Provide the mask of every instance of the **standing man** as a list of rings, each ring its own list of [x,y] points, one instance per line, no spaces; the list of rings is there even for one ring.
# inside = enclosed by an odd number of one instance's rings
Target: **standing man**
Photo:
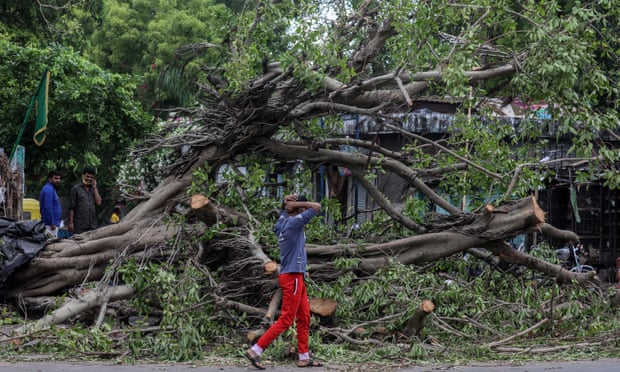
[[[305,247],[306,238],[304,228],[307,223],[320,212],[321,207],[319,203],[307,201],[304,197],[294,194],[284,197],[283,209],[273,229],[277,236],[280,248],[280,259],[281,263],[279,281],[282,292],[281,314],[279,318],[251,348],[245,351],[245,355],[256,369],[266,369],[260,362],[260,356],[263,352],[278,336],[289,328],[296,320],[298,356],[297,367],[304,367],[321,366],[310,358],[309,349],[310,308],[306,290],[305,279],[307,260],[307,253]]]
[[[61,207],[57,191],[58,186],[61,181],[61,176],[60,172],[56,170],[53,170],[48,173],[47,182],[41,189],[39,199],[39,203],[41,218],[45,225],[46,229],[46,235],[51,238],[58,237],[58,231],[62,224],[61,213]]]
[[[85,167],[82,174],[82,178],[81,182],[73,186],[70,192],[70,199],[68,229],[73,233],[77,234],[97,228],[96,206],[100,205],[102,201],[98,191],[95,177],[96,173],[95,169],[91,167]]]

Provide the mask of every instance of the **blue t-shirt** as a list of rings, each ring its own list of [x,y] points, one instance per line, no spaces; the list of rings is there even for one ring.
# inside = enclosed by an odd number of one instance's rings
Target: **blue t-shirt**
[[[47,182],[41,190],[39,198],[41,218],[45,225],[51,225],[60,226],[61,220],[61,208],[59,198],[57,194],[56,190],[53,184]]]
[[[280,273],[306,273],[307,257],[305,247],[306,235],[305,237],[304,227],[317,213],[314,209],[308,208],[300,214],[294,216],[290,216],[283,210],[275,224],[273,230],[278,238],[280,249],[280,265],[281,263]]]

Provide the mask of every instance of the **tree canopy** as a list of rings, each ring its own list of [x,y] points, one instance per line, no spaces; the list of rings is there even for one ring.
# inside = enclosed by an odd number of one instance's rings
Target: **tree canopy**
[[[145,104],[152,109],[162,109],[180,104],[194,103],[190,97],[183,95],[183,91],[171,90],[165,80],[157,82],[159,75],[167,66],[177,79],[181,78],[180,71],[184,71],[195,79],[202,74],[196,63],[188,63],[178,49],[185,45],[198,44],[221,43],[229,31],[233,15],[229,9],[222,5],[218,5],[212,0],[170,1],[161,1],[145,0],[141,1],[111,0],[105,2],[99,27],[89,36],[89,46],[86,54],[95,62],[102,67],[116,72],[133,74],[143,77],[139,92]],[[183,80],[181,84],[192,84],[193,80]]]

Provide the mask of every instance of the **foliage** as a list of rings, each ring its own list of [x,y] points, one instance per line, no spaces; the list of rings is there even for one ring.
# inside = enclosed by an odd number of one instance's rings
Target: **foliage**
[[[133,74],[141,77],[140,96],[146,107],[153,109],[165,108],[182,104],[190,105],[195,103],[194,98],[183,94],[193,91],[188,87],[194,79],[205,76],[199,68],[199,63],[216,64],[220,58],[218,52],[208,53],[202,58],[202,52],[198,51],[199,56],[195,61],[188,60],[187,54],[197,58],[195,49],[201,50],[200,45],[209,43],[216,45],[223,41],[230,29],[232,13],[224,6],[216,4],[214,0],[168,1],[142,0],[138,1],[120,0],[105,0],[100,26],[89,35],[89,45],[86,56],[102,67],[115,72]],[[157,89],[157,83],[161,73],[174,77],[175,82],[168,81],[164,75],[160,87],[165,89]],[[196,44],[195,48],[177,51],[181,47],[189,44]],[[176,89],[181,85],[184,89]]]
[[[578,359],[581,354],[573,348],[568,355],[559,347],[575,342],[596,345],[598,356],[613,356],[619,346],[616,340],[602,345],[597,342],[608,337],[611,341],[620,331],[618,308],[609,308],[607,300],[610,294],[569,285],[560,286],[553,282],[538,282],[530,271],[522,271],[517,275],[486,267],[479,276],[472,276],[473,261],[456,257],[418,267],[395,264],[385,267],[369,280],[361,280],[352,273],[344,274],[334,283],[319,283],[309,280],[309,297],[333,298],[338,301],[338,329],[364,327],[358,344],[334,343],[333,334],[337,329],[316,328],[318,319],[314,318],[310,342],[316,357],[335,363],[370,363],[378,359],[386,363],[443,363],[464,361],[507,360],[537,358],[535,354],[523,354],[522,358],[512,353],[501,354],[490,350],[488,345],[531,327],[547,317],[552,320],[507,344],[514,348],[558,347],[558,352],[548,352],[540,357]],[[234,356],[244,336],[242,331],[257,326],[250,319],[242,316],[234,324],[217,309],[214,298],[205,293],[204,289],[209,287],[209,278],[194,268],[188,259],[181,270],[162,264],[144,264],[131,260],[123,269],[123,280],[134,282],[141,294],[142,304],[134,302],[135,309],[160,308],[163,315],[159,331],[147,335],[127,328],[128,340],[118,343],[107,337],[108,327],[98,330],[76,327],[48,332],[46,343],[34,343],[23,347],[22,351],[54,352],[58,355],[107,351],[120,354],[130,351],[129,358],[177,361],[200,361],[210,354],[218,355],[220,362],[225,355]],[[406,340],[398,332],[422,300],[431,300],[436,306],[420,336]],[[288,349],[295,335],[290,331],[281,336],[267,351],[264,358],[281,363],[290,357]],[[381,341],[381,345],[362,344],[371,337]],[[2,354],[6,356],[12,350],[5,345]]]
[[[152,153],[138,156],[130,155],[136,149],[132,147],[130,150],[130,154],[120,166],[119,171],[115,178],[119,193],[128,196],[135,195],[139,195],[144,192],[149,192],[155,189],[167,176],[166,172],[175,155],[175,150],[170,148],[160,149]],[[151,130],[160,133],[166,130],[164,127],[167,122],[175,119],[168,119],[168,121],[159,121]]]
[[[609,308],[607,301],[608,294],[570,286],[560,286],[551,282],[543,283],[530,279],[534,273],[524,271],[517,276],[498,270],[486,268],[480,276],[472,276],[472,265],[479,265],[473,261],[456,257],[417,268],[395,264],[378,272],[372,280],[359,280],[351,273],[342,276],[337,283],[310,286],[310,296],[333,298],[338,301],[339,328],[344,329],[367,323],[365,337],[377,336],[384,333],[383,328],[391,331],[383,340],[395,342],[396,334],[390,333],[400,330],[422,300],[430,300],[437,306],[421,337],[409,341],[409,351],[387,342],[383,348],[369,347],[367,358],[371,360],[383,357],[386,352],[394,357],[400,353],[406,352],[408,358],[421,361],[472,360],[499,359],[503,355],[489,350],[487,344],[523,331],[548,316],[553,316],[554,320],[530,334],[512,342],[513,347],[559,346],[570,340],[592,341],[605,334],[611,337],[619,331],[620,325],[617,321],[608,321],[616,316],[618,310]],[[552,302],[557,308],[554,314],[548,314],[549,309],[553,311]],[[571,303],[566,308],[557,305],[563,302]],[[451,353],[443,354],[444,348],[449,348]],[[554,335],[553,341],[548,338],[549,333]],[[512,353],[505,358],[515,358]]]
[[[11,324],[15,324],[19,323],[19,317],[15,315],[17,314],[12,313],[13,309],[12,310],[10,306],[2,304],[1,306],[0,304],[0,312],[1,318],[0,325],[4,326],[5,325]]]
[[[104,0],[75,1],[65,0],[47,0],[39,3],[24,1],[5,1],[0,4],[0,33],[5,32],[10,35],[12,41],[22,45],[28,44],[32,46],[37,45],[44,47],[51,44],[60,44],[80,50],[85,46],[85,38],[96,28],[103,5]]]
[[[171,267],[165,263],[152,263],[144,265],[132,260],[122,267],[123,280],[134,284],[139,294],[133,304],[145,321],[155,307],[161,309],[162,315],[159,325],[162,331],[149,335],[143,335],[139,332],[133,333],[129,338],[129,348],[137,358],[145,357],[176,361],[193,360],[203,358],[203,349],[215,339],[227,331],[219,320],[213,299],[206,297],[203,292],[203,286],[208,282],[193,265],[192,260],[188,258],[183,268]]]
[[[0,121],[8,124],[0,127],[0,141],[9,151],[15,141],[32,96],[35,92],[45,67],[49,67],[51,74],[49,93],[47,141],[40,147],[33,146],[32,135],[34,130],[31,117],[22,138],[22,145],[26,147],[26,171],[27,179],[26,196],[38,196],[39,187],[46,181],[47,171],[56,168],[64,173],[63,190],[67,190],[78,177],[85,165],[96,166],[104,196],[112,190],[114,177],[118,170],[118,162],[125,154],[132,143],[144,136],[150,127],[149,117],[133,98],[135,82],[131,77],[107,72],[83,58],[69,48],[58,46],[43,49],[29,46],[20,46],[0,37],[1,52],[0,73],[5,82],[0,90],[0,95],[3,105]]]

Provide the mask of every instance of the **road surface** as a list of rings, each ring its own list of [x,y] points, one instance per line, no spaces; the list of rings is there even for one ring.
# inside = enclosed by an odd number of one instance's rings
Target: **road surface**
[[[379,365],[349,364],[331,365],[327,362],[325,367],[310,368],[311,371],[388,371],[411,372],[432,372],[443,371],[466,372],[605,372],[620,372],[620,359],[600,359],[589,361],[535,362],[527,363],[512,363],[508,362],[486,363],[475,363],[465,366],[448,365],[440,366],[411,366],[399,368],[393,367],[383,367]],[[221,372],[238,372],[257,371],[249,365],[243,365],[241,360],[233,363],[234,365],[215,365],[210,362],[206,365],[180,363],[176,364],[140,364],[134,365],[94,362],[61,362],[36,360],[38,361],[28,361],[12,362],[0,361],[0,371],[5,372]],[[266,372],[278,372],[299,371],[295,364],[286,365],[268,366]]]

